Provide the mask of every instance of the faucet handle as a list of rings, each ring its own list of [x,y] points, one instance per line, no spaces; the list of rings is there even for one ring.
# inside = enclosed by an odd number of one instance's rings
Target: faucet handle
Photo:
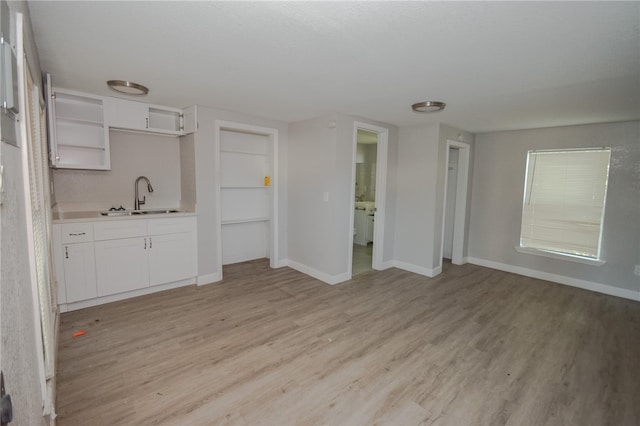
[[[146,204],[146,195],[144,195],[142,200],[138,200],[140,201],[137,203],[141,204],[139,205]]]

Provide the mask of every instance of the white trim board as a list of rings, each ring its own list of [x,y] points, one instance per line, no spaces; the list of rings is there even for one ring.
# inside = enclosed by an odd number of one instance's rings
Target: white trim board
[[[469,257],[467,262],[477,265],[525,276],[553,282],[596,292],[632,300],[640,301],[640,291],[637,292],[608,285],[545,272],[507,264],[473,257]]]
[[[194,278],[148,287],[121,293],[99,297],[82,301],[60,304],[59,309],[61,313],[82,309],[131,298],[163,291],[191,285],[193,285],[197,282],[195,278]]]
[[[317,270],[308,266],[291,260],[287,260],[286,263],[287,266],[302,273],[310,276],[331,285],[338,284],[350,280],[351,276],[348,272],[336,275],[330,275],[323,272]]]
[[[220,272],[214,272],[216,273],[212,273],[198,276],[196,282],[198,286],[200,286],[209,284],[217,282],[222,280],[222,277]]]
[[[412,264],[396,260],[393,260],[392,263],[394,267],[410,272],[432,278],[438,275],[442,272],[442,266],[438,266],[432,269]]]

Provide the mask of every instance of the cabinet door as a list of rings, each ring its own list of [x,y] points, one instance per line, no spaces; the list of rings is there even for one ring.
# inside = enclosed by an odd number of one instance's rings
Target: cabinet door
[[[49,144],[49,151],[50,163],[54,168],[59,164],[59,157],[57,151],[56,129],[55,112],[55,104],[53,92],[51,74],[47,73],[46,76],[46,84],[45,82],[46,90],[47,117]]]
[[[107,117],[109,127],[137,130],[147,130],[149,127],[149,109],[148,104],[120,99],[114,98],[109,98],[107,102]]]
[[[70,244],[63,245],[63,264],[65,280],[66,298],[66,302],[69,303],[95,298],[97,295],[95,259],[93,243],[88,242],[84,243]]]
[[[98,96],[62,89],[51,89],[50,76],[47,76],[48,128],[49,134],[50,159],[52,167],[56,168],[110,170],[110,157],[108,128],[104,125],[104,99]]]
[[[191,278],[195,276],[195,256],[193,252],[193,238],[191,233],[176,233],[174,234],[159,235],[149,237],[149,259],[150,285],[157,285],[181,280]]]
[[[148,242],[148,237],[138,237],[103,241],[97,241],[95,245],[97,282],[98,296],[104,296],[149,287]]]
[[[183,117],[182,130],[184,134],[190,134],[196,132],[198,128],[197,119],[197,107],[195,104],[194,106],[188,107],[183,109]]]

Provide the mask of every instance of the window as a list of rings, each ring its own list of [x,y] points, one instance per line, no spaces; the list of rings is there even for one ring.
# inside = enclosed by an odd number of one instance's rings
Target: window
[[[600,260],[600,244],[606,196],[610,156],[610,148],[587,149],[529,151],[527,161],[527,169],[524,192],[520,245],[521,248],[537,250],[583,259]]]

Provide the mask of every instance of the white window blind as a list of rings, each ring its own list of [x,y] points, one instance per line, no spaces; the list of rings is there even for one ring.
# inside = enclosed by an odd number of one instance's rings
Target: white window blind
[[[606,196],[610,156],[610,148],[542,151],[529,151],[528,155],[523,207],[520,243],[521,247],[553,252],[592,259],[599,259],[600,243]]]

